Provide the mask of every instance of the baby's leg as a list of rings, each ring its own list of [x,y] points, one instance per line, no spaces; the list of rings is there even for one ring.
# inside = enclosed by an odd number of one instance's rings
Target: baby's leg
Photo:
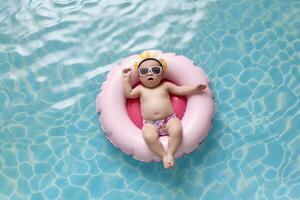
[[[175,163],[174,158],[174,154],[175,154],[182,140],[182,127],[181,122],[178,118],[174,117],[167,122],[166,127],[167,130],[169,135],[168,147],[167,154],[170,160],[172,167]]]
[[[149,146],[150,150],[162,159],[164,157],[165,153],[163,146],[159,139],[159,134],[155,127],[151,124],[149,123],[145,123],[142,129],[142,131],[143,137],[148,146]]]

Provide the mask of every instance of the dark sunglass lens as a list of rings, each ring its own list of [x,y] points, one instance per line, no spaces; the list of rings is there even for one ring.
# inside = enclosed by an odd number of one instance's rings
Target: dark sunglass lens
[[[153,67],[152,70],[153,73],[158,75],[159,73],[160,75],[161,69],[160,67],[159,67]]]
[[[148,72],[148,68],[139,68],[139,71],[141,75],[146,75]]]

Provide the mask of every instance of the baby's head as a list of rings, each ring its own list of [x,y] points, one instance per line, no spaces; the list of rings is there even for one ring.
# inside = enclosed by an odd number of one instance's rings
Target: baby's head
[[[142,84],[146,87],[151,88],[157,87],[160,84],[164,77],[164,71],[166,70],[167,66],[165,60],[159,56],[156,52],[145,51],[140,55],[140,59],[134,64],[137,66],[135,66],[138,71],[139,79]]]

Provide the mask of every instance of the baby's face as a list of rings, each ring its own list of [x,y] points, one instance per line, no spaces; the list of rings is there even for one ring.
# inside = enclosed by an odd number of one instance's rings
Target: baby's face
[[[158,75],[157,75],[152,72],[146,73],[148,74],[141,76],[139,73],[139,79],[144,86],[149,88],[153,88],[157,86],[161,83],[162,80],[164,75],[163,73],[162,66],[161,69],[161,73]],[[148,69],[154,66],[161,66],[160,63],[155,60],[147,60],[143,62],[142,63],[139,68],[140,71],[140,68],[148,68]],[[154,68],[151,69],[155,70]]]

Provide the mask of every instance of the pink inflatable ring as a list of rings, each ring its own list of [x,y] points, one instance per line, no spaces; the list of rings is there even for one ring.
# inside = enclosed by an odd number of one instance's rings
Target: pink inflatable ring
[[[134,69],[134,62],[139,55],[134,55],[125,59],[117,66],[113,68],[107,75],[107,79],[103,84],[96,100],[97,111],[100,113],[100,123],[108,139],[117,147],[127,154],[132,155],[136,159],[147,162],[158,161],[161,159],[151,152],[144,140],[141,132],[142,122],[139,105],[139,100],[128,100],[123,94],[122,70],[127,67],[132,67],[132,76],[131,74],[132,85],[137,85],[139,81],[137,73]],[[213,97],[213,93],[208,86],[202,94],[183,97],[171,97],[172,103],[177,117],[181,119],[183,130],[183,137],[182,142],[174,157],[181,157],[182,155],[190,153],[198,147],[203,141],[207,135],[211,127],[211,122],[214,116],[215,108]],[[179,85],[191,85],[204,84],[209,85],[210,83],[204,72],[200,67],[196,67],[191,60],[183,56],[178,56],[173,53],[165,53],[158,51],[163,57],[169,66],[165,74],[165,79]],[[167,150],[168,136],[159,137],[165,149]]]

